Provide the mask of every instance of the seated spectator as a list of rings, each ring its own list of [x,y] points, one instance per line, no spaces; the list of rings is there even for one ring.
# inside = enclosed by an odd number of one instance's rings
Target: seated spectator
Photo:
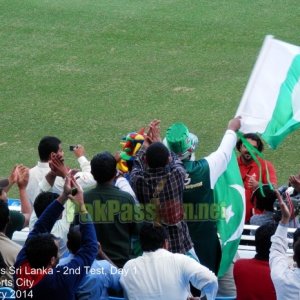
[[[269,223],[273,223],[275,222],[274,217],[274,203],[277,197],[275,191],[271,189],[269,185],[267,185],[267,184],[262,186],[263,191],[264,195],[262,195],[261,190],[259,187],[254,191],[251,197],[251,202],[258,211],[262,211],[260,212],[262,213],[253,215],[250,219],[250,224],[252,225],[256,225],[260,226]]]
[[[272,223],[267,223],[258,228],[255,233],[255,238],[256,254],[254,259],[239,259],[235,262],[233,271],[237,294],[237,300],[250,300],[261,299],[276,300],[276,293],[270,276],[269,257],[271,242],[271,237],[274,233],[276,229],[276,225]]]
[[[284,300],[299,300],[300,290],[300,240],[298,239],[295,243],[293,247],[294,253],[293,258],[297,265],[296,269],[290,268],[290,264],[286,252],[288,248],[287,231],[291,213],[289,209],[282,199],[282,198],[279,192],[277,192],[277,196],[281,210],[282,216],[276,231],[274,235],[271,239],[272,244],[270,251],[270,258],[269,262],[271,271],[271,277],[276,291],[277,299]]]
[[[58,218],[53,227],[51,231],[51,232],[57,240],[59,249],[59,257],[62,257],[67,251],[67,244],[66,246],[67,239],[67,235],[70,227],[70,223],[67,220],[67,216],[65,213],[61,213],[63,214]],[[48,206],[59,197],[59,195],[55,193],[47,192],[41,192],[36,198],[34,202],[34,210],[37,217],[38,218],[39,218]]]
[[[15,266],[16,270],[15,281],[15,290],[20,291],[21,299],[28,299],[28,298],[45,300],[50,299],[70,300],[75,299],[75,292],[78,285],[85,276],[85,269],[91,266],[97,254],[97,241],[95,231],[85,206],[81,189],[74,179],[68,176],[65,181],[64,188],[62,194],[48,206],[35,224],[24,246],[18,256]],[[58,259],[58,248],[51,234],[50,233],[54,224],[63,211],[65,201],[69,198],[73,199],[79,207],[79,212],[81,221],[80,225],[80,229],[82,233],[82,243],[74,258],[66,265],[56,267]],[[75,196],[71,196],[72,191],[71,186],[76,188],[77,192]]]
[[[97,260],[95,259],[90,269],[89,270],[89,274],[86,275],[80,283],[76,293],[77,300],[107,300],[109,296],[108,295],[108,289],[121,290],[121,286],[119,282],[120,276],[120,272],[118,272],[118,268],[105,259],[101,260]],[[81,245],[82,236],[78,225],[70,228],[68,236],[67,246],[70,252],[70,253],[67,257],[60,259],[59,264],[62,265],[66,264],[72,260],[75,256]],[[99,256],[106,257],[102,251],[99,243]]]
[[[141,229],[140,234],[140,240],[141,246],[144,252],[142,256],[131,260],[126,263],[123,269],[120,282],[124,290],[125,298],[133,300],[182,299],[187,299],[189,295],[189,285],[190,283],[205,294],[207,300],[215,299],[218,287],[217,279],[213,272],[193,259],[183,254],[172,253],[167,250],[169,245],[168,238],[168,233],[166,228],[162,226],[149,223],[145,223]]]
[[[4,286],[13,287],[13,272],[11,269],[14,265],[16,261],[16,257],[21,249],[21,246],[10,240],[5,234],[6,227],[9,222],[9,212],[8,205],[4,201],[0,201],[0,287]],[[6,186],[7,182],[2,180],[0,182],[0,190]]]
[[[0,196],[0,200],[7,202],[8,198],[7,199],[7,194],[12,185],[16,183],[18,187],[21,207],[21,211],[10,210],[10,220],[6,228],[6,235],[11,239],[14,231],[21,231],[24,227],[28,226],[30,217],[32,212],[32,207],[28,199],[26,191],[26,187],[28,183],[29,173],[29,169],[22,165],[18,165],[14,167],[14,168],[9,177],[5,182],[4,186],[1,190]]]

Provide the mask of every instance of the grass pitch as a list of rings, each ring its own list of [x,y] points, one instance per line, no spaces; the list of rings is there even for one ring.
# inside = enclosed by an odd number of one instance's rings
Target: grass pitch
[[[217,148],[229,120],[235,113],[265,35],[272,34],[277,38],[300,45],[300,7],[298,1],[257,1],[235,0],[224,1],[134,0],[8,0],[0,0],[0,48],[1,66],[0,89],[1,93],[0,176],[7,176],[14,163],[23,163],[32,167],[37,161],[37,144],[43,135],[56,135],[64,142],[65,150],[69,144],[82,143],[86,148],[88,157],[103,150],[115,151],[119,149],[119,141],[122,136],[145,125],[153,118],[162,119],[162,133],[174,121],[184,121],[200,138],[198,157],[206,155]],[[289,174],[300,172],[299,143],[299,131],[293,134],[275,151],[266,151],[266,157],[273,162],[277,170],[280,184],[286,183]],[[76,166],[74,157],[66,149],[66,162],[72,166]]]

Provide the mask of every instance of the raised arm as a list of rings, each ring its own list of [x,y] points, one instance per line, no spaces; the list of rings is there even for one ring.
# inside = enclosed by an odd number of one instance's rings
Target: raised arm
[[[91,266],[98,252],[98,243],[94,226],[86,208],[84,202],[83,193],[81,187],[77,184],[75,179],[68,176],[66,179],[66,183],[70,180],[70,186],[74,189],[69,189],[68,193],[69,197],[78,207],[79,214],[80,218],[80,229],[82,238],[81,241],[81,247],[77,252],[74,258],[65,266],[61,266],[57,267],[63,270],[68,269],[68,270],[80,268],[79,274],[71,274],[69,275],[72,280],[69,280],[70,284],[77,288],[79,283],[88,270],[84,269]],[[75,191],[74,188],[76,189],[75,196],[71,195],[71,190]],[[63,272],[60,272],[60,276],[63,276]]]
[[[271,276],[274,283],[278,280],[280,284],[280,282],[284,276],[285,271],[289,268],[289,265],[286,253],[288,246],[287,233],[290,216],[290,211],[289,209],[282,199],[280,193],[276,190],[277,197],[281,210],[282,216],[276,231],[274,235],[271,238],[272,246],[271,244],[269,262],[271,270]]]
[[[210,169],[210,174],[211,188],[213,188],[217,180],[226,169],[228,164],[231,159],[232,153],[237,141],[237,137],[236,133],[239,129],[241,125],[241,117],[237,117],[229,121],[227,129],[223,138],[220,145],[217,150],[209,155],[210,156],[205,157],[209,165]]]
[[[29,178],[29,169],[26,167],[22,165],[18,165],[16,169],[17,173],[17,179],[16,181],[18,186],[20,199],[21,205],[21,211],[24,216],[25,220],[24,223],[24,227],[28,226],[30,217],[32,212],[32,206],[28,198],[27,191],[26,193],[26,188],[28,184]]]

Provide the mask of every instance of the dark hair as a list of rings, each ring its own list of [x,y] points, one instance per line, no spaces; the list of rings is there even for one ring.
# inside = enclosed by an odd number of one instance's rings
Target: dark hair
[[[5,228],[9,221],[9,211],[8,204],[2,200],[0,200],[0,231],[4,231]]]
[[[277,198],[277,196],[274,190],[272,190],[268,184],[266,184],[262,186],[264,196],[262,195],[260,187],[259,187],[253,192],[250,200],[253,205],[254,203],[255,208],[259,209],[260,210],[274,211],[274,203]]]
[[[255,258],[261,260],[269,260],[269,256],[271,244],[271,236],[273,236],[276,230],[277,226],[273,223],[268,223],[261,226],[256,230],[255,235],[255,245],[257,254],[256,254]]]
[[[52,152],[57,153],[59,149],[59,144],[60,146],[61,142],[58,138],[51,136],[44,136],[40,141],[38,147],[38,151],[40,159],[43,162],[47,162],[49,159],[50,155]]]
[[[168,233],[166,229],[166,228],[161,225],[150,223],[144,223],[141,229],[139,234],[141,247],[143,251],[155,251],[160,248],[162,248],[164,243],[167,238],[168,240]]]
[[[250,139],[257,142],[257,147],[258,151],[262,152],[264,150],[264,146],[262,141],[260,137],[257,134],[253,133],[248,133],[243,135],[243,137],[246,139]],[[241,147],[243,143],[241,139],[239,139],[236,144],[236,148],[239,152],[241,151]]]
[[[91,161],[91,172],[94,178],[99,184],[108,182],[109,181],[115,177],[116,173],[116,160],[112,154],[106,151],[105,152],[99,153],[95,155]]]
[[[146,153],[146,159],[148,164],[150,168],[154,168],[165,167],[168,163],[170,154],[168,149],[163,143],[159,142],[154,142],[156,143],[153,143],[147,148]]]
[[[75,225],[75,226],[70,227],[67,237],[67,246],[71,253],[76,254],[76,252],[80,249],[81,245],[81,236],[80,227],[79,225]]]
[[[293,246],[300,238],[300,228],[298,228],[294,231],[293,236]]]
[[[300,268],[300,240],[298,239],[293,246],[293,252],[294,250],[293,258],[296,263],[298,268]]]
[[[54,241],[53,235],[49,233],[41,233],[28,239],[27,238],[25,252],[28,260],[32,268],[46,268],[50,263],[52,256],[57,258],[58,254],[58,248]]]
[[[36,198],[33,205],[36,216],[39,218],[46,208],[55,200],[59,197],[59,195],[55,193],[49,192],[41,192]]]

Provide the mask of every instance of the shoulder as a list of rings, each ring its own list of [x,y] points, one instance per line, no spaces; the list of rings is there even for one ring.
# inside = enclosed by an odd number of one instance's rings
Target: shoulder
[[[130,203],[135,203],[135,202],[131,194],[125,191],[121,190],[117,187],[113,186],[111,190],[112,195],[116,197],[117,197],[117,199],[123,202]]]
[[[1,252],[6,251],[13,252],[17,252],[16,254],[23,248],[18,244],[10,239],[6,236],[4,236],[0,235],[0,246]]]

